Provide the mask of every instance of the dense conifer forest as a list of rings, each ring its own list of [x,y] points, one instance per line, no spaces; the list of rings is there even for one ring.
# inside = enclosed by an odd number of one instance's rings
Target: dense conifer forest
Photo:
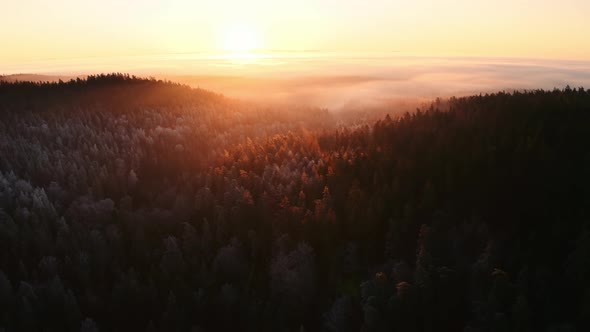
[[[262,107],[175,83],[111,73],[57,83],[0,82],[0,331],[537,331],[589,331],[590,322],[590,92],[581,88],[499,93],[434,101],[430,106],[405,114],[392,113],[375,123],[343,121],[326,109],[299,107]]]

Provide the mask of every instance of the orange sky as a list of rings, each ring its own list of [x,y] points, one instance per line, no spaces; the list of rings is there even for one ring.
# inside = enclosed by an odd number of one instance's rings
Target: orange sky
[[[327,52],[398,52],[402,54],[437,56],[460,55],[569,59],[590,59],[590,25],[588,21],[590,1],[584,0],[506,0],[484,1],[462,0],[416,0],[412,1],[390,0],[300,0],[296,1],[262,0],[235,1],[225,0],[113,0],[91,1],[67,0],[3,0],[0,24],[0,74],[45,61],[76,59],[97,59],[120,56],[142,56],[183,53],[227,53],[234,48],[242,51],[251,49],[291,51],[312,50]]]

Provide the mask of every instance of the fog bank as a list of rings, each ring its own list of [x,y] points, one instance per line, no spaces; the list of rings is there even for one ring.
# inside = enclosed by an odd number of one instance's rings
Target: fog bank
[[[505,90],[542,89],[562,88],[568,85],[590,87],[590,61],[468,57],[423,57],[392,54],[368,55],[309,52],[272,52],[263,54],[221,55],[187,54],[91,59],[78,59],[55,61],[33,66],[23,65],[0,69],[0,73],[8,74],[19,72],[46,74],[52,79],[104,72],[127,72],[133,74],[167,79],[218,92],[230,97],[271,104],[286,104],[309,105],[338,110],[356,108],[378,108],[391,105],[404,109],[413,109],[415,105],[437,97],[460,96]]]

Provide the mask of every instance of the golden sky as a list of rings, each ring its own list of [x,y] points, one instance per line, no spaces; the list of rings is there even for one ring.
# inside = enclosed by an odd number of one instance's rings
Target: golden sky
[[[0,27],[0,73],[3,66],[49,60],[205,52],[209,53],[255,49],[289,51],[311,50],[325,52],[399,52],[405,54],[433,56],[461,55],[569,59],[590,59],[590,1],[586,0],[480,0],[298,0],[294,1],[270,0],[95,0],[2,0]]]

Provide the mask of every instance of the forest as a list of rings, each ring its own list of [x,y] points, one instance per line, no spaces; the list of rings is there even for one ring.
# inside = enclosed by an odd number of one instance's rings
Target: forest
[[[344,120],[331,110],[309,107],[271,107],[235,100],[219,94],[171,82],[116,73],[51,83],[0,82],[0,331],[83,331],[416,331],[590,331],[590,91],[583,88],[505,92],[435,100],[428,106],[401,114],[393,110],[379,121]]]

